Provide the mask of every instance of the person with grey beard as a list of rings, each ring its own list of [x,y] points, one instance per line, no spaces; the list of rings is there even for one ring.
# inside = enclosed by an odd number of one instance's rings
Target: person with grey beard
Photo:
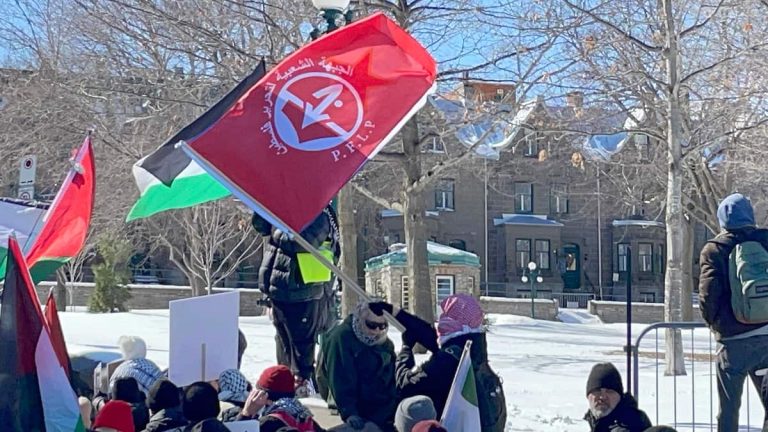
[[[648,416],[641,410],[633,396],[628,393],[624,393],[621,377],[615,366],[611,363],[600,363],[593,366],[587,381],[586,391],[589,404],[589,409],[584,418],[589,424],[592,432],[640,432],[644,431],[652,426]]]
[[[369,303],[361,302],[347,318],[327,333],[323,341],[317,369],[317,380],[320,393],[332,409],[336,409],[345,423],[342,427],[331,429],[335,431],[394,432],[394,419],[398,401],[395,379],[395,357],[394,345],[387,335],[388,325],[385,317],[377,315],[369,308]]]

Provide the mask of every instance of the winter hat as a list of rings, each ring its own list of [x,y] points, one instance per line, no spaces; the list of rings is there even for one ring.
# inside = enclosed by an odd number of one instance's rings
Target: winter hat
[[[147,398],[147,405],[154,414],[162,410],[177,407],[180,405],[179,391],[178,387],[169,380],[164,378],[163,378],[156,381],[149,391]]]
[[[206,419],[196,424],[191,430],[193,432],[229,432],[229,430],[222,422],[217,419]]]
[[[245,376],[238,369],[229,369],[222,372],[219,377],[219,386],[220,390],[218,395],[219,401],[238,402],[245,402],[249,393],[249,384]]]
[[[293,397],[295,394],[295,382],[294,375],[288,367],[283,365],[278,365],[267,368],[263,371],[257,383],[257,387],[271,393],[270,398],[273,401],[281,397]]]
[[[118,345],[122,354],[123,358],[128,360],[142,358],[146,358],[146,343],[142,338],[135,336],[121,336],[118,340]]]
[[[442,301],[441,305],[442,313],[438,319],[437,328],[437,332],[441,345],[453,337],[471,333],[479,333],[483,332],[483,311],[477,299],[469,294],[459,293],[448,297]]]
[[[587,395],[592,392],[601,388],[610,389],[615,391],[621,395],[624,393],[621,377],[615,366],[611,363],[601,363],[594,365],[589,375],[586,388]]]
[[[353,332],[359,341],[368,346],[375,346],[384,343],[388,337],[386,332],[382,332],[378,334],[371,334],[365,330],[366,325],[365,320],[377,321],[386,323],[386,321],[381,321],[382,317],[377,316],[369,309],[369,304],[376,301],[372,299],[370,302],[366,301],[359,302],[352,313],[352,326]]]
[[[212,385],[206,382],[195,382],[186,388],[184,393],[182,406],[184,416],[193,424],[206,419],[216,418],[220,412],[220,406],[216,391]]]
[[[717,211],[717,217],[721,228],[725,230],[735,230],[740,228],[753,227],[755,226],[754,210],[749,199],[741,194],[736,193],[730,195],[721,201]]]
[[[433,402],[429,397],[419,395],[408,398],[401,401],[397,408],[394,423],[397,430],[401,432],[411,432],[414,426],[419,422],[423,420],[436,420],[437,414]]]
[[[419,422],[413,427],[412,432],[448,432],[438,421],[434,420],[424,420]]]
[[[106,403],[99,411],[93,424],[93,428],[105,427],[114,429],[120,432],[134,432],[135,428],[130,404],[123,401],[113,400]]]
[[[137,381],[132,377],[121,377],[113,381],[111,389],[111,399],[124,401],[130,403],[138,403],[144,398],[140,391]]]

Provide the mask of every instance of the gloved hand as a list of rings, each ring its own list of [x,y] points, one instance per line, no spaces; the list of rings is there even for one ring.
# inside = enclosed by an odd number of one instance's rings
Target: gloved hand
[[[389,314],[393,314],[394,308],[392,304],[382,301],[375,302],[369,303],[368,307],[374,314],[378,316],[382,316],[384,311],[388,312]]]
[[[396,316],[397,320],[406,328],[406,332],[412,334],[409,336],[411,340],[419,343],[432,352],[439,352],[439,346],[437,341],[438,337],[434,326],[430,323],[418,317],[403,310],[399,310]]]
[[[356,430],[362,430],[365,426],[366,420],[358,416],[354,415],[350,416],[346,419],[346,423],[351,427]]]
[[[402,336],[402,342],[403,346],[407,346],[411,348],[413,348],[418,342],[418,341],[415,336],[416,336],[414,332],[407,330],[402,333],[401,338]]]

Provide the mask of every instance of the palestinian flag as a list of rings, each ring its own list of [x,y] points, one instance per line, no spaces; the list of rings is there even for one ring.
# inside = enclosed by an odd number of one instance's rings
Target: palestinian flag
[[[81,251],[84,245],[90,224],[94,201],[95,185],[95,166],[90,136],[87,136],[72,160],[73,165],[49,209],[43,218],[43,225],[41,231],[35,238],[30,248],[25,251],[26,261],[31,269],[33,282],[38,283]]]
[[[448,431],[481,431],[481,424],[475,377],[470,356],[471,341],[468,341],[464,348],[444,410],[442,414],[441,423]]]
[[[64,368],[66,374],[69,378],[71,371],[71,367],[70,360],[58,314],[56,302],[54,296],[54,289],[51,287],[45,306],[44,314],[49,331],[52,344],[60,365]]]
[[[56,355],[29,272],[18,244],[12,236],[8,243],[8,255],[4,287],[0,301],[0,432],[85,432],[76,397],[67,376]]]
[[[181,141],[189,141],[202,134],[215,123],[257,82],[266,74],[266,67],[263,59],[254,71],[200,117],[188,125],[152,153],[135,163],[133,167],[133,174],[141,195],[127,217],[127,221],[144,218],[166,210],[184,208],[225,197],[231,194],[225,187],[209,175],[180,148],[175,147]]]
[[[5,259],[7,252],[8,237],[13,233],[22,247],[29,244],[42,227],[42,218],[49,206],[40,202],[30,201],[8,198],[0,198],[0,281],[5,273]]]

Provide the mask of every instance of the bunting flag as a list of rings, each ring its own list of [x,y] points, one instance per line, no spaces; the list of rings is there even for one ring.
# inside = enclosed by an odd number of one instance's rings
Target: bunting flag
[[[441,424],[449,431],[481,431],[481,424],[475,377],[470,354],[471,342],[468,342],[463,351],[442,415]]]
[[[422,106],[433,91],[436,75],[436,63],[426,50],[410,35],[382,13],[377,13],[317,39],[291,54],[242,95],[221,117],[201,134],[184,140],[182,148],[207,171],[243,201],[274,225],[285,228],[282,222],[298,233],[315,218],[348,180],[391,139]]]
[[[263,59],[256,69],[218,102],[200,117],[188,125],[152,153],[134,164],[133,173],[137,185],[140,191],[140,196],[127,217],[127,221],[148,217],[157,213],[168,210],[188,207],[228,196],[231,192],[205,172],[198,164],[190,159],[176,144],[182,141],[190,141],[204,132],[217,121],[267,72]]]
[[[29,244],[30,240],[34,238],[42,226],[42,218],[49,206],[40,202],[8,198],[0,198],[0,281],[5,273],[5,258],[7,254],[7,249],[8,237],[13,233],[22,247]]]
[[[64,370],[67,377],[69,377],[71,372],[71,367],[70,360],[58,314],[56,302],[54,296],[54,289],[51,287],[45,306],[44,314],[49,331],[52,345],[61,366]]]
[[[81,251],[84,245],[89,228],[93,208],[95,189],[95,166],[90,136],[87,136],[72,160],[72,166],[53,202],[43,218],[43,227],[26,253],[26,260],[31,269],[33,281],[36,283],[42,280]]]
[[[18,244],[12,236],[8,242],[8,252],[4,286],[0,300],[0,390],[0,432],[27,432],[34,431],[57,432],[85,432],[85,427],[81,418],[77,399],[66,374],[57,357],[29,272]]]

